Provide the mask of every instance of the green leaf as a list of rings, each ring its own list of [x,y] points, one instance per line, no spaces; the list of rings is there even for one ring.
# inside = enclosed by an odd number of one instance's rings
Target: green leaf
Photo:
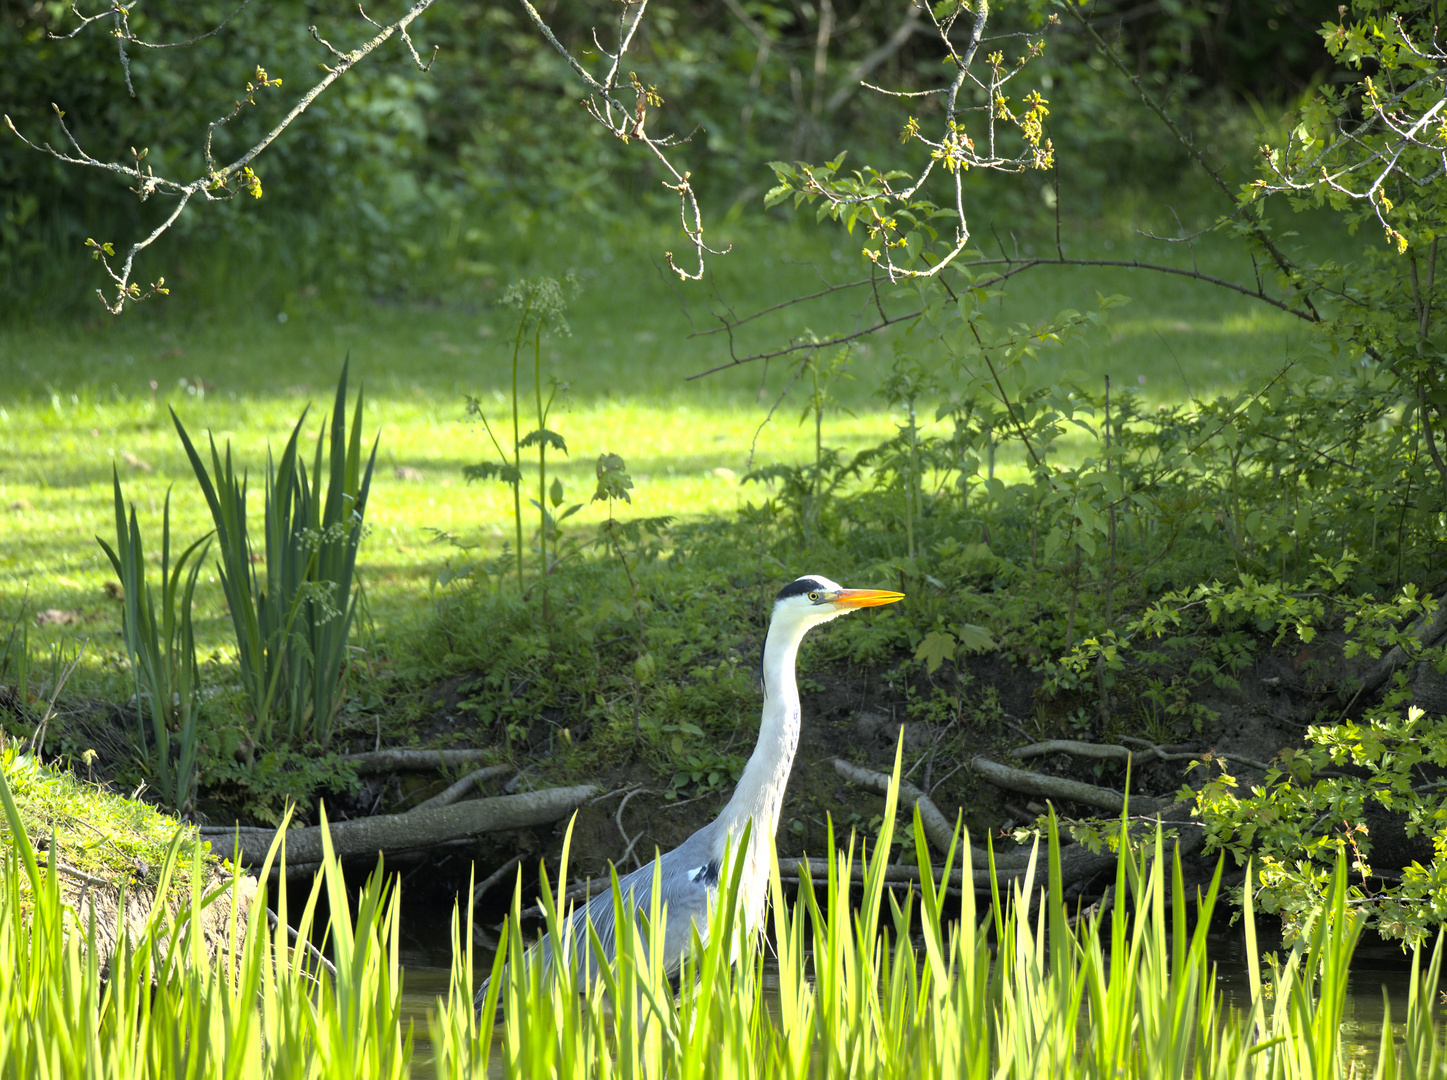
[[[521,473],[515,466],[505,463],[501,464],[489,462],[485,462],[474,465],[463,466],[463,475],[468,481],[481,480],[495,478],[512,485],[516,485],[522,481]]]
[[[925,660],[929,674],[935,673],[946,659],[953,661],[956,647],[956,638],[951,632],[935,629],[929,631],[915,651],[914,659]]]
[[[541,428],[528,433],[518,444],[520,448],[527,448],[535,445],[554,448],[560,450],[564,455],[568,453],[566,442],[561,435],[546,428]]]
[[[475,564],[470,564],[464,567],[454,568],[450,566],[445,566],[437,572],[435,579],[436,583],[439,587],[445,587],[455,581],[471,576],[475,568]]]
[[[764,197],[764,207],[768,209],[784,201],[792,193],[792,188],[786,184],[781,184],[769,190]]]
[[[983,627],[973,624],[965,623],[957,626],[959,647],[967,653],[983,652],[995,650],[998,646],[989,632]]]

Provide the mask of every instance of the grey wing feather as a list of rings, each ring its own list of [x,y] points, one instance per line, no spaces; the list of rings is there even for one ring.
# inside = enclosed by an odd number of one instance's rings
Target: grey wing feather
[[[637,916],[646,916],[650,908],[655,868],[659,871],[661,900],[667,912],[664,936],[664,964],[669,977],[676,976],[692,940],[692,926],[696,926],[702,944],[709,941],[708,917],[718,890],[719,862],[695,836],[678,848],[618,879],[625,912],[631,909]],[[606,960],[612,960],[616,954],[617,931],[612,887],[593,895],[586,904],[574,909],[570,919],[574,965],[580,964],[587,983],[598,976],[587,924],[591,922]],[[526,964],[541,963],[546,967],[552,964],[552,941],[546,935],[528,951]],[[480,1006],[487,989],[486,981],[477,993],[476,1003]]]

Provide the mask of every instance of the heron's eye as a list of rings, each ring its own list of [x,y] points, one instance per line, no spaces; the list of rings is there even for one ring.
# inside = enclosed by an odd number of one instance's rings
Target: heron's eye
[[[817,603],[820,598],[820,593],[817,591],[812,591],[808,593],[808,598],[810,602]]]

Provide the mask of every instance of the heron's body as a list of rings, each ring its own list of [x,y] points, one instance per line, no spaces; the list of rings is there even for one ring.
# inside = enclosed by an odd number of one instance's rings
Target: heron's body
[[[693,926],[704,943],[708,941],[710,916],[719,891],[726,858],[744,858],[737,911],[746,932],[760,930],[766,905],[771,846],[799,737],[801,717],[795,674],[796,652],[805,633],[815,625],[861,607],[890,603],[902,598],[901,593],[845,589],[827,579],[812,574],[790,583],[777,596],[760,666],[764,703],[758,740],[733,795],[719,816],[672,850],[619,879],[620,893],[636,912],[647,913],[657,872],[666,918],[663,942],[665,970],[676,973],[691,942]],[[613,893],[609,888],[571,914],[573,946],[590,980],[595,971],[586,926],[591,921],[607,958],[613,957],[615,936]],[[529,953],[529,962],[551,963],[551,948],[546,938]],[[730,854],[747,831],[748,851]]]

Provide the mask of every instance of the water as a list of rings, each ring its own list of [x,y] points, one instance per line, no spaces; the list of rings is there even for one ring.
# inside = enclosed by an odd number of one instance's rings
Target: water
[[[1398,944],[1368,938],[1359,943],[1353,954],[1342,1028],[1342,1038],[1351,1058],[1367,1064],[1375,1064],[1388,1002],[1395,1027],[1403,1022],[1411,987],[1411,956]],[[1243,934],[1239,932],[1215,934],[1208,936],[1207,954],[1217,966],[1219,986],[1230,1006],[1245,1009],[1250,1005],[1248,958]],[[1271,942],[1262,934],[1262,949],[1282,954],[1278,942]],[[1429,956],[1423,956],[1424,967]]]
[[[438,997],[447,998],[451,974],[452,952],[449,911],[433,920],[425,916],[403,919],[399,944],[400,962],[403,969],[402,1017],[404,1026],[410,1020],[414,1026],[414,1066],[430,1062],[432,1055],[429,1033],[429,1016],[435,1012]],[[490,968],[493,957],[492,951],[474,946],[474,973],[479,981]]]

